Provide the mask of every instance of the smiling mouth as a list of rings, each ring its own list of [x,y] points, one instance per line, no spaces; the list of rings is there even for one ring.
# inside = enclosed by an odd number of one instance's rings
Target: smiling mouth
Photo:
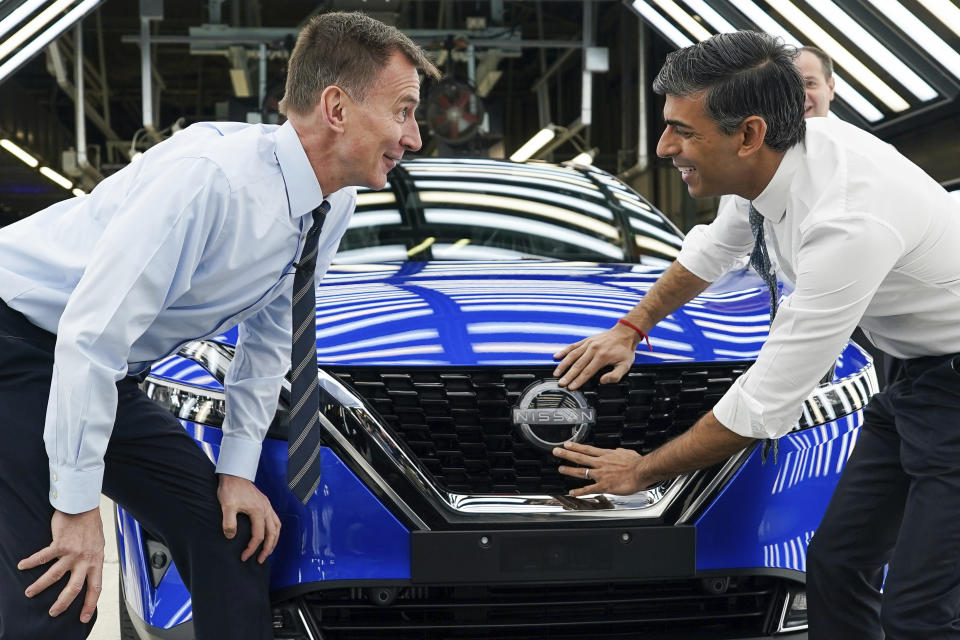
[[[685,166],[675,166],[680,171],[682,178],[686,178],[696,171],[695,167]]]

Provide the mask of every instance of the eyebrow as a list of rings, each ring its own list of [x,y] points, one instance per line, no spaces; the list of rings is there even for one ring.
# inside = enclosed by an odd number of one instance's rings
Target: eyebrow
[[[690,125],[682,121],[670,119],[665,119],[665,124],[674,126],[675,127],[681,127],[692,130],[695,128]]]
[[[406,104],[419,105],[420,103],[419,97],[412,94],[408,94],[400,97],[397,102],[400,104]]]

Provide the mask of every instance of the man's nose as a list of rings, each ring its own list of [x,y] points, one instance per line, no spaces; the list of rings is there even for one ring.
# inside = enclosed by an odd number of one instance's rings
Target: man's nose
[[[422,142],[419,127],[415,119],[411,117],[406,124],[400,141],[402,146],[406,149],[412,151],[418,151],[422,146]]]
[[[658,157],[664,158],[671,157],[677,154],[676,136],[670,134],[669,130],[665,129],[658,142],[656,150]]]

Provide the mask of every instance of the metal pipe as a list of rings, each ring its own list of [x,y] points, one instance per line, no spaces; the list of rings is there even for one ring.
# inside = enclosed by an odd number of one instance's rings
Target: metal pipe
[[[259,46],[259,81],[258,86],[259,104],[262,111],[267,89],[267,55],[266,44],[262,43]]]
[[[74,29],[75,67],[75,77],[76,97],[75,102],[76,150],[76,159],[78,167],[85,169],[88,165],[86,149],[85,108],[85,87],[84,83],[83,54],[82,20],[78,20]]]
[[[101,91],[101,98],[103,118],[108,128],[110,126],[109,97],[109,86],[106,73],[106,69],[102,22],[100,9],[98,8],[95,14],[97,35],[99,68]]]
[[[637,166],[641,172],[646,171],[650,164],[649,144],[648,97],[648,77],[645,35],[645,28],[642,21],[637,21],[638,27],[638,72],[637,76],[638,94],[638,159]]]
[[[77,100],[76,90],[69,78],[60,51],[59,40],[54,40],[46,49],[50,57],[50,63],[53,68],[52,72],[62,90],[73,100]],[[85,115],[104,135],[109,141],[119,141],[120,137],[97,111],[93,105],[85,105]]]
[[[647,69],[645,50],[644,27],[642,21],[637,21],[638,27],[638,68],[637,77],[638,99],[638,118],[637,163],[617,176],[623,181],[628,182],[648,170],[650,163],[648,127],[648,102]],[[656,189],[656,181],[654,181],[654,189]]]
[[[592,124],[592,72],[587,69],[587,48],[593,46],[593,6],[591,0],[583,0],[583,38],[582,42],[583,60],[580,122],[586,127]]]
[[[152,135],[154,131],[152,82],[150,19],[140,16],[140,34],[139,41],[141,52],[141,74],[142,96],[142,116],[144,128]]]

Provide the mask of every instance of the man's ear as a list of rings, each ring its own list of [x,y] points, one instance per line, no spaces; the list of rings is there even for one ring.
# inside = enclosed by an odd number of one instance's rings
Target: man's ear
[[[318,114],[321,120],[334,131],[343,133],[344,128],[346,102],[348,98],[343,90],[335,85],[329,85],[322,93],[317,105]]]
[[[761,117],[756,115],[747,117],[738,128],[742,137],[740,147],[737,152],[740,157],[746,157],[752,155],[760,150],[763,146],[767,127],[765,120]]]
[[[829,98],[831,102],[834,100],[835,94],[834,96],[835,88],[835,81],[833,75],[827,80],[827,84],[830,90],[830,96]]]

